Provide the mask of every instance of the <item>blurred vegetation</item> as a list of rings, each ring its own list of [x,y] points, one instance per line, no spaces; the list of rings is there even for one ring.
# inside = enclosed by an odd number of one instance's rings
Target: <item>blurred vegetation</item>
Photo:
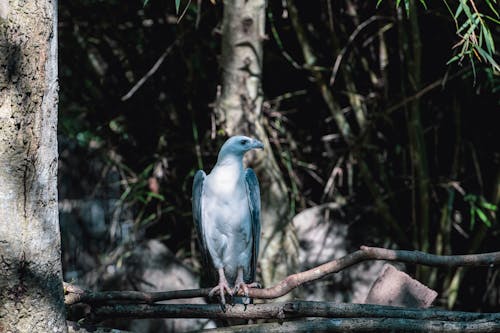
[[[342,202],[345,219],[373,234],[374,245],[417,249],[439,254],[499,251],[500,232],[497,209],[500,199],[500,158],[498,122],[500,79],[497,61],[500,30],[496,1],[475,2],[462,0],[453,8],[445,1],[417,5],[421,2],[405,0],[400,7],[389,1],[320,1],[312,2],[273,1],[268,4],[263,79],[265,98],[263,109],[267,133],[289,188],[293,212],[327,202]],[[208,169],[214,164],[218,147],[224,141],[214,124],[213,108],[222,69],[218,65],[222,3],[150,0],[145,6],[141,1],[87,0],[75,2],[60,2],[60,116],[61,186],[70,188],[61,192],[62,199],[106,197],[107,173],[114,172],[119,191],[116,205],[131,210],[130,235],[119,238],[107,236],[106,252],[150,238],[161,238],[173,252],[189,261],[194,250],[190,200],[192,176],[198,168]],[[448,271],[422,268],[413,273],[443,295],[439,305],[494,312],[500,310],[500,276],[495,268]],[[79,263],[66,260],[65,270],[73,269]],[[98,161],[98,172],[87,171]],[[93,249],[95,255],[103,254],[103,249]]]

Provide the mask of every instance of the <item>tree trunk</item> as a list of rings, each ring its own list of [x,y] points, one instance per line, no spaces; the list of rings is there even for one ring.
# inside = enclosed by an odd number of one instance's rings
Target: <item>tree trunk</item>
[[[233,1],[224,1],[224,9],[222,33],[222,52],[221,67],[223,72],[221,93],[217,100],[215,111],[219,124],[227,135],[243,134],[258,137],[265,145],[264,153],[257,156],[253,154],[251,163],[259,176],[261,185],[262,211],[261,221],[263,230],[260,260],[263,282],[267,286],[284,278],[294,269],[297,248],[295,246],[293,231],[288,223],[291,217],[289,211],[290,203],[286,186],[281,172],[272,152],[261,114],[263,97],[261,81],[262,74],[263,52],[262,42],[265,36],[265,0],[235,0]]]
[[[58,99],[57,64],[57,0],[21,1],[3,1],[0,19],[0,217],[0,332],[67,332],[66,327],[62,283],[57,194],[57,103]]]

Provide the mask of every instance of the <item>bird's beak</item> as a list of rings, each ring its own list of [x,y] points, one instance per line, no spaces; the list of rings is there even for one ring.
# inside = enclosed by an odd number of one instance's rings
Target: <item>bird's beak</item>
[[[254,139],[253,138],[252,147],[254,149],[264,149],[264,146],[262,142],[258,140]]]

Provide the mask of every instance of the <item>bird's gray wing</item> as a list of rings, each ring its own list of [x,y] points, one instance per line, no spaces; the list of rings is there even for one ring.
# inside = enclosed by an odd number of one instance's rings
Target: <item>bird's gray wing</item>
[[[253,240],[251,266],[249,271],[249,275],[245,277],[247,283],[254,282],[257,266],[257,259],[259,252],[259,245],[261,229],[260,218],[261,204],[259,183],[257,177],[252,169],[249,168],[245,170],[245,180],[247,195],[251,216],[251,224],[252,236]]]
[[[203,215],[203,188],[206,175],[203,170],[198,170],[195,175],[193,183],[192,194],[192,209],[193,219],[197,235],[200,252],[202,260],[203,269],[202,270],[204,276],[202,276],[202,284],[206,283],[210,286],[216,277],[216,273],[213,267],[206,241],[206,235],[204,230],[202,221]]]

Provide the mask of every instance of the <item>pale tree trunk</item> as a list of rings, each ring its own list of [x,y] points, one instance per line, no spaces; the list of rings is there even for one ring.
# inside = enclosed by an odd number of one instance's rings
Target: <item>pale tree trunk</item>
[[[297,255],[297,249],[294,232],[289,221],[291,217],[289,211],[290,203],[286,186],[281,172],[272,152],[261,114],[263,96],[261,83],[263,50],[262,43],[265,36],[265,0],[229,0],[224,2],[224,10],[222,30],[222,56],[221,60],[222,76],[222,89],[217,99],[215,111],[218,123],[228,136],[241,134],[258,137],[265,145],[264,153],[250,156],[250,163],[258,174],[261,185],[262,213],[261,219],[263,232],[259,259],[264,285],[268,286],[292,273],[295,267]]]
[[[57,0],[15,1],[0,0],[2,4],[0,23],[0,332],[67,332],[63,297],[57,198],[57,111],[58,91],[57,72]]]

